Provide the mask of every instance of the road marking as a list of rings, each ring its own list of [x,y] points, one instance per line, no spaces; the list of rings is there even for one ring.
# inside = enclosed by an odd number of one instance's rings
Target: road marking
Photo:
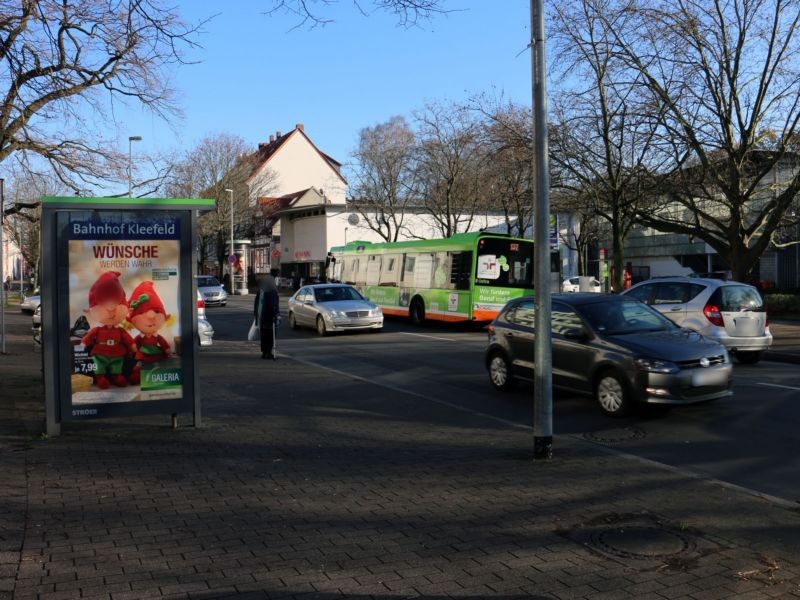
[[[579,445],[589,445],[608,454],[618,455],[632,461],[666,470],[685,477],[746,494],[785,508],[796,510],[799,506],[798,502],[779,497],[717,478],[702,472],[698,472],[650,459],[622,450],[587,440],[576,434],[554,434],[555,442],[568,440]],[[369,384],[412,396],[427,401],[464,413],[499,423],[514,429],[520,429],[533,432],[533,426],[516,422],[462,406],[424,394],[397,386],[372,380],[309,360],[301,359],[287,353],[286,358]],[[778,385],[776,384],[760,384],[764,385]]]
[[[423,334],[408,332],[396,332],[403,335],[415,336],[432,339],[444,341],[454,342],[459,341],[464,341],[462,340],[458,340],[449,338],[445,338],[439,337]]]
[[[377,381],[310,360],[302,359],[288,353],[286,357],[302,364],[315,367],[353,379],[361,382],[391,390],[399,393],[409,395],[465,413],[494,421],[512,428],[533,430],[531,426],[516,423],[510,420],[472,409],[398,386]]]
[[[798,510],[798,502],[779,497],[717,478],[705,473],[695,471],[661,462],[585,439],[578,434],[554,434],[555,442],[567,441],[580,445],[589,445],[602,452],[612,455],[618,455],[632,461],[662,469],[696,480],[746,494],[785,508]],[[533,431],[532,425],[519,423],[476,410],[467,408],[456,404],[394,385],[379,382],[310,360],[302,359],[292,354],[279,353],[278,357],[315,367],[359,381],[408,395],[478,417],[499,423],[514,429]],[[800,389],[777,384],[759,383],[757,385],[784,387],[794,390]],[[253,342],[239,342],[238,346],[254,346]],[[217,346],[209,354],[220,351],[221,347]],[[440,338],[449,341],[456,341],[444,338]]]
[[[758,382],[757,385],[786,389],[797,391],[800,391],[800,387],[782,385],[780,384],[775,384]]]

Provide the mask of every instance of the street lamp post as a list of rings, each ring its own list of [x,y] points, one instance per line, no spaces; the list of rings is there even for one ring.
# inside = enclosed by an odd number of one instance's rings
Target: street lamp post
[[[232,296],[234,293],[234,274],[232,258],[235,254],[234,249],[234,217],[233,194],[233,189],[227,188],[223,190],[229,193],[230,203],[230,254],[228,258],[230,277],[230,292]]]
[[[129,151],[128,174],[128,196],[130,199],[132,192],[132,142],[142,140],[141,136],[135,135],[137,136],[131,136],[128,138],[129,144]]]

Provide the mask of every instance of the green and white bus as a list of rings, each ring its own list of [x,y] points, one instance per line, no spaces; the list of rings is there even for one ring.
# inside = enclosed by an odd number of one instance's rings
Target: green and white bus
[[[353,241],[341,246],[331,248],[326,276],[329,281],[340,281],[354,286],[371,301],[379,305],[385,314],[410,317],[417,324],[427,319],[452,322],[465,321],[487,322],[492,321],[508,300],[533,293],[534,243],[530,240],[514,238],[501,234],[474,232],[457,234],[445,239],[419,240],[388,243]]]

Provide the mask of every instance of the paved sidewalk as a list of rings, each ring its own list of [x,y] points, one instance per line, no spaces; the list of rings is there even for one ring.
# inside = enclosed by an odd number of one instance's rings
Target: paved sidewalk
[[[430,598],[673,599],[696,600],[800,597],[800,512],[797,507],[772,502],[574,438],[557,437],[553,462],[531,463],[531,432],[289,360],[261,361],[252,344],[219,342],[202,356],[205,427],[170,430],[167,417],[70,424],[56,440],[35,438],[35,398],[41,398],[41,373],[20,319],[13,319],[10,352],[0,360],[0,599],[124,598]]]
[[[773,335],[773,343],[771,349],[764,354],[765,360],[770,360],[800,364],[800,321],[778,320],[773,320],[770,324],[770,330]]]

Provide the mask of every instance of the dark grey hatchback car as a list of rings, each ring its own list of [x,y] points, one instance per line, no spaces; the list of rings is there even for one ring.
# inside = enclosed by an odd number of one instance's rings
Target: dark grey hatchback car
[[[627,297],[592,293],[555,294],[552,298],[552,379],[554,387],[594,396],[603,412],[614,417],[628,413],[634,403],[681,404],[710,400],[731,395],[732,362],[723,346],[696,333],[679,327],[645,304]],[[533,297],[523,297],[508,302],[489,328],[489,343],[484,358],[493,387],[503,391],[513,388],[518,379],[533,379],[535,303]]]

